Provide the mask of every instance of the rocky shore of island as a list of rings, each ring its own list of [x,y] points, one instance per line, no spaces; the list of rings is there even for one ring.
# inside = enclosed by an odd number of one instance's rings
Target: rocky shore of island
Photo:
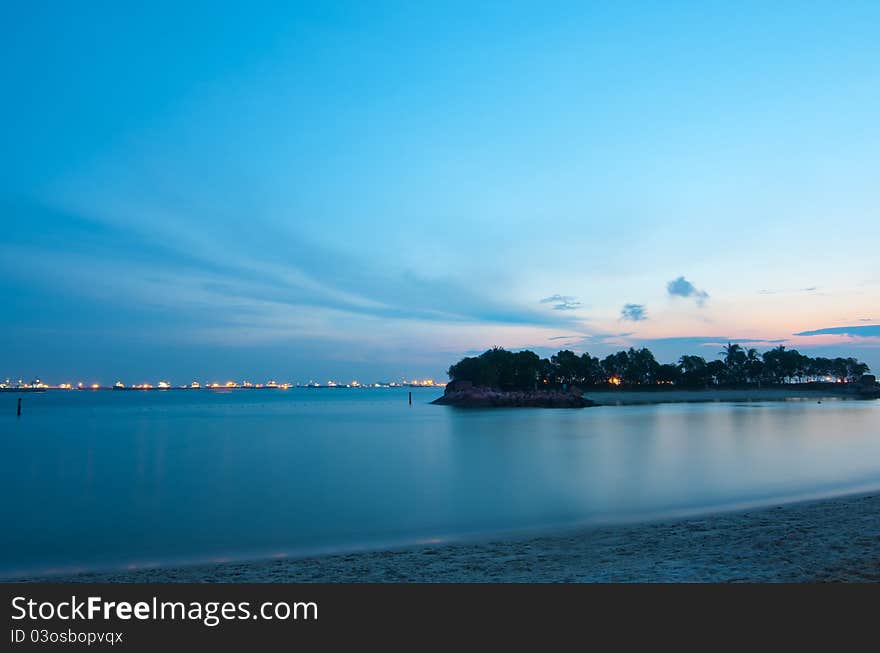
[[[507,391],[493,388],[475,386],[469,381],[453,381],[447,385],[443,396],[433,401],[433,404],[475,408],[494,407],[529,407],[552,408],[583,408],[598,405],[591,400],[583,397],[583,391],[574,385],[564,388]]]

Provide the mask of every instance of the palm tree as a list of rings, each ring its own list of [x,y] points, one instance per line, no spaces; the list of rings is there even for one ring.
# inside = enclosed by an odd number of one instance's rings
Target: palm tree
[[[742,347],[738,344],[729,342],[719,353],[723,358],[729,383],[739,381],[742,376],[742,369],[746,360],[746,355]]]
[[[756,348],[749,348],[745,353],[745,365],[744,365],[748,380],[751,382],[757,381],[760,388],[761,377],[764,366],[764,364],[761,357]]]
[[[739,353],[743,351],[742,346],[734,342],[732,345],[729,341],[718,354],[723,356],[725,364],[729,367],[733,364]]]

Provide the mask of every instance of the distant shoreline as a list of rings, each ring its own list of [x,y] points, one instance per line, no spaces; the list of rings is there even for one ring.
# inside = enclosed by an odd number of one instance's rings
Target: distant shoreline
[[[543,536],[495,538],[481,541],[426,545],[397,549],[285,559],[237,562],[177,568],[157,568],[26,579],[19,582],[628,582],[879,582],[880,574],[880,493],[851,495],[659,521],[570,529]]]
[[[697,389],[693,390],[679,389],[645,390],[586,390],[584,396],[601,406],[626,405],[638,405],[668,403],[740,402],[783,401],[864,400],[876,397],[860,395],[851,388],[831,388],[799,389],[788,387],[782,388],[712,389]]]
[[[467,408],[535,407],[544,408],[582,408],[596,406],[616,406],[672,403],[751,402],[785,401],[860,400],[880,398],[880,391],[874,390],[872,395],[851,384],[843,387],[828,386],[807,388],[788,387],[754,388],[714,388],[706,389],[658,388],[633,390],[627,389],[593,388],[584,390],[581,397],[581,388],[574,388],[568,392],[560,391],[514,391],[510,392],[474,387],[458,389],[451,383],[443,396],[433,401],[433,404]]]
[[[33,393],[56,392],[62,393],[83,392],[101,392],[105,391],[122,392],[156,392],[179,391],[200,391],[221,392],[235,390],[255,391],[259,390],[272,391],[284,391],[297,389],[322,390],[352,389],[357,390],[380,390],[397,389],[420,390],[442,390],[446,384],[425,385],[421,384],[377,384],[352,385],[348,384],[324,385],[295,385],[291,384],[273,385],[233,385],[173,386],[165,387],[151,386],[147,387],[135,386],[114,387],[110,386],[72,388],[52,386],[40,387],[0,387],[0,393]]]
[[[444,399],[445,394],[430,402],[439,405],[474,407],[557,407],[580,408],[594,406],[619,406],[673,403],[750,402],[782,401],[867,400],[880,398],[880,389],[874,389],[873,394],[859,393],[856,384],[847,384],[841,387],[831,386],[800,388],[795,386],[733,389],[727,388],[691,389],[658,387],[650,389],[588,388],[583,393],[583,402],[574,401],[569,393],[553,392],[554,401],[538,400],[531,402],[513,402],[499,401],[495,404],[487,402],[449,401]],[[303,385],[284,388],[279,386],[261,387],[207,387],[195,388],[175,386],[164,388],[107,387],[70,389],[51,388],[0,388],[0,393],[37,393],[100,392],[104,391],[123,392],[156,392],[181,391],[213,393],[235,391],[283,391],[296,389],[325,390],[347,389],[372,390],[404,389],[426,391],[432,390],[441,391],[445,387],[440,385],[430,386],[308,386]],[[528,392],[517,392],[510,395],[528,395]],[[496,395],[503,397],[506,393],[494,391]]]

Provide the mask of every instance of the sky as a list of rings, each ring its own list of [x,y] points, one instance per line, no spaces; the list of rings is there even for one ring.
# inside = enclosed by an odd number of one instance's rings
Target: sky
[[[880,371],[880,40],[877,2],[711,2],[173,3],[156,3],[5,3],[2,7],[0,216],[0,375],[58,382],[255,379],[372,381],[431,376],[443,380],[449,363],[494,345],[548,354],[564,347],[601,356],[626,346],[649,346],[662,363],[692,352],[712,358],[729,339],[763,350],[782,344],[813,355],[856,356]]]

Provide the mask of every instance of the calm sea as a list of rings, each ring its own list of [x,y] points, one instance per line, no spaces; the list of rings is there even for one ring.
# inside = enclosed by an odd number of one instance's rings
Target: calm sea
[[[72,571],[298,555],[463,538],[504,532],[643,518],[880,488],[880,402],[841,401],[738,404],[683,404],[563,410],[531,409],[467,410],[428,405],[438,390],[414,390],[410,407],[405,389],[299,389],[251,391],[53,392],[23,395],[23,417],[15,418],[16,395],[0,393],[0,577]]]

